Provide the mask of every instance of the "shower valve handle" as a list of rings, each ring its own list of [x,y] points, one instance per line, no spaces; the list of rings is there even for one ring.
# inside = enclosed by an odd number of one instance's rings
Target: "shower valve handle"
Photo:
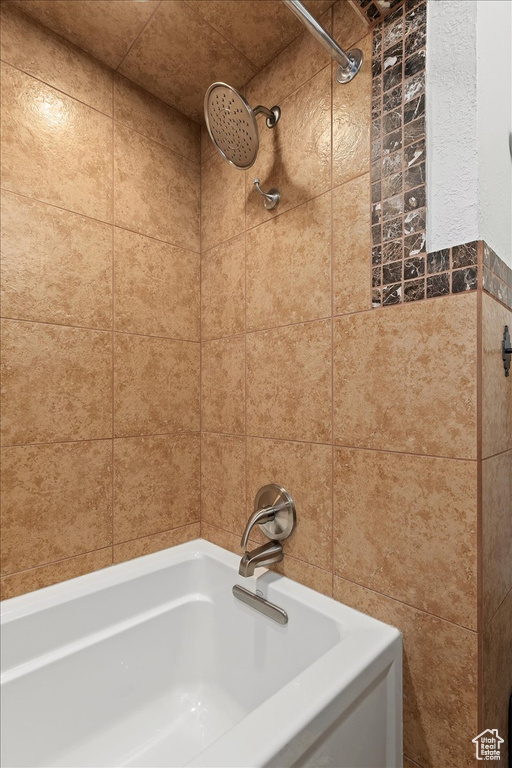
[[[268,210],[272,210],[276,208],[280,201],[280,195],[279,191],[275,188],[270,189],[268,193],[265,193],[261,188],[260,183],[260,179],[256,178],[254,181],[254,185],[259,194],[264,198],[264,207]]]

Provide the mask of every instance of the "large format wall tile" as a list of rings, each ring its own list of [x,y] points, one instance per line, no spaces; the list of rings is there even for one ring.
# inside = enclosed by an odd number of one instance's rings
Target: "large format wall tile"
[[[334,441],[341,445],[461,458],[476,459],[476,294],[466,294],[400,306],[342,316],[334,319]]]
[[[200,330],[200,308],[199,304],[200,286],[200,257],[196,252],[179,248],[126,230],[115,228],[114,237],[115,277],[115,330],[190,340],[199,340]]]
[[[5,192],[2,196],[1,221],[2,245],[2,313],[4,317],[107,329],[112,325],[112,231],[109,225],[42,203]]]
[[[5,189],[105,221],[111,221],[112,149],[112,122],[108,117],[74,99],[7,65],[2,65],[2,185]]]
[[[208,339],[239,334],[245,332],[245,234],[239,236],[208,251],[202,255],[201,264],[201,311],[202,339]]]
[[[192,7],[214,28],[250,61],[260,68],[276,56],[282,48],[296,37],[302,30],[300,22],[280,3],[267,4],[252,0],[245,0],[242,13],[237,13],[236,3],[231,0],[194,0]],[[331,0],[306,0],[305,4],[309,11],[317,16],[326,7],[330,5]]]
[[[483,620],[486,625],[492,618],[505,596],[512,588],[512,450],[482,461],[482,548]]]
[[[126,53],[158,5],[158,0],[146,0],[142,2],[125,3],[106,0],[83,0],[71,3],[67,0],[52,0],[51,4],[43,0],[32,0],[27,4],[26,0],[12,0],[12,4],[23,10],[27,10],[34,18],[114,68],[118,66]]]
[[[116,73],[114,81],[114,115],[115,119],[153,140],[166,146],[173,151],[194,162],[200,162],[200,127],[182,114],[130,81]]]
[[[247,311],[247,327],[249,331],[273,327],[331,316],[331,194],[327,193],[248,231],[246,249],[247,279],[246,291]]]
[[[331,320],[324,320],[305,324],[285,327],[276,330],[247,334],[247,434],[255,436],[318,442],[328,442],[331,438],[331,414],[332,410],[331,375]]]
[[[334,577],[334,596],[337,600],[398,628],[403,632],[404,746],[405,753],[422,766],[433,768],[446,768],[451,765],[460,768],[473,768],[475,761],[474,746],[470,740],[477,734],[477,654],[478,646],[476,633],[403,604],[339,577]]]
[[[251,105],[263,104],[268,106],[279,105],[283,100],[330,63],[330,55],[307,30],[300,35],[251,79],[246,86],[246,97]],[[331,9],[322,14],[320,21],[325,30],[331,32]]]
[[[260,118],[260,146],[258,156],[252,168],[246,172],[246,206],[247,226],[251,227],[276,216],[328,190],[331,182],[331,93],[330,70],[329,65],[281,102],[282,113],[281,118],[275,128],[269,130]],[[271,187],[277,187],[281,195],[281,202],[273,212],[264,208],[261,197],[254,188],[254,178],[260,178],[262,188],[266,191]]]
[[[116,544],[113,548],[113,562],[117,563],[144,556],[200,538],[200,523],[193,523],[184,526],[141,538]]]
[[[140,437],[149,434],[200,430],[200,241],[200,126],[140,89],[4,2],[2,6],[2,220],[2,426],[5,451],[8,476],[2,487],[3,508],[6,513],[8,575],[2,578],[3,597],[10,597],[110,565],[113,557],[112,532],[113,330],[117,331],[116,406],[117,446],[117,523],[124,541],[115,547],[116,562],[138,556],[199,536],[200,438]],[[81,45],[96,28],[96,54],[106,41],[118,64],[159,3],[47,2],[15,3]],[[98,472],[99,449],[106,463],[105,473]],[[113,228],[114,212],[121,226]],[[243,176],[239,199],[244,200]],[[114,170],[117,196],[114,202]]]
[[[312,564],[328,570],[332,568],[332,447],[324,445],[314,445],[253,438],[249,438],[247,448],[247,516],[252,508],[254,499],[259,488],[269,483],[276,483],[286,488],[292,495],[297,509],[298,523],[296,530],[283,544],[285,556],[291,555]],[[262,542],[267,540],[257,532],[255,536]]]
[[[163,2],[152,19],[129,52],[118,71],[200,123],[203,119],[203,99],[208,86],[215,81],[227,82],[236,87],[242,86],[256,70],[255,66],[202,18],[193,8],[196,3],[174,2]]]
[[[112,116],[112,71],[82,51],[56,35],[43,28],[13,8],[7,8],[4,3],[1,10],[2,33],[1,40],[1,52],[2,60],[16,67],[79,100],[107,114]]]
[[[369,309],[371,305],[371,235],[370,212],[370,182],[369,173],[359,177],[333,189],[332,195],[333,221],[333,312],[337,314]]]
[[[477,463],[375,451],[336,448],[335,453],[334,476],[334,567],[338,575],[436,615],[476,630],[477,587]]]
[[[112,519],[112,458],[111,441],[84,441],[78,443],[38,446],[19,446],[2,449],[2,573],[8,573],[34,567],[111,545]]]
[[[78,577],[91,572],[105,568],[112,565],[112,547],[105,548],[62,560],[52,563],[12,574],[1,578],[0,585],[1,599],[7,599],[64,581]]]
[[[337,43],[346,50],[351,48],[367,34],[368,30],[368,24],[349,2],[335,2],[333,6],[333,36]]]
[[[247,521],[249,510],[246,506],[245,465],[246,437],[202,433],[201,475],[201,520],[219,526],[240,536]]]
[[[244,173],[229,165],[227,161],[216,152],[208,161],[203,164],[201,174],[201,247],[203,252],[230,239],[243,232],[245,224],[244,191]]]
[[[211,432],[243,433],[245,426],[245,336],[238,336],[206,342],[202,344],[201,370],[202,398],[201,410],[202,416],[202,429]]]
[[[371,75],[372,59],[372,36],[368,35],[357,45],[363,52],[364,59],[360,72],[350,83],[341,86],[335,81],[336,63],[332,65],[333,75],[333,185],[337,185],[370,171],[370,124],[372,79]]]
[[[512,644],[510,635],[512,624],[512,589],[505,598],[493,618],[483,629],[483,663],[481,679],[481,683],[483,690],[483,715],[482,728],[497,728],[500,735],[506,741],[501,746],[501,756],[500,765],[508,765],[509,753],[512,748],[509,739],[508,713],[510,694],[512,687]]]
[[[501,349],[504,328],[506,324],[512,334],[512,312],[483,292],[482,299],[482,453],[483,459],[503,451],[512,449],[512,379],[505,377],[504,373]]]
[[[112,437],[112,344],[111,333],[51,325],[3,320],[2,325],[2,444],[49,442],[64,440],[83,440]]]
[[[115,481],[114,486],[114,541],[118,543],[127,540],[144,537],[198,521],[200,516],[200,435],[172,437],[165,435],[136,438],[115,439],[114,444]]]
[[[161,145],[117,123],[115,127],[114,177],[115,181],[115,225],[168,242],[183,248],[199,251],[199,165],[190,161]]]
[[[114,397],[115,431],[116,437],[194,431],[199,430],[199,376],[200,354],[199,343],[133,335],[115,334],[115,358]]]

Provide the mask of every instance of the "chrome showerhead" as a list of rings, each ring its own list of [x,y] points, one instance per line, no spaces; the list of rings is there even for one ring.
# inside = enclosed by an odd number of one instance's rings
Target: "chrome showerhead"
[[[209,87],[206,93],[204,103],[205,120],[211,139],[222,156],[232,165],[241,170],[245,170],[251,167],[255,162],[259,146],[259,136],[256,118],[258,114],[266,115],[266,123],[269,128],[275,127],[282,112],[278,106],[274,106],[270,110],[259,105],[253,109],[239,92],[227,84],[220,82],[215,82]]]

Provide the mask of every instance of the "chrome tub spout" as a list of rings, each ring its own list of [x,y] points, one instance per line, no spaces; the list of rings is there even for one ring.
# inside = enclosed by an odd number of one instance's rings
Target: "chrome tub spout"
[[[266,567],[277,563],[283,560],[283,549],[281,544],[275,541],[271,541],[250,552],[247,552],[242,556],[239,567],[239,574],[244,577],[248,577],[253,575],[256,567]]]

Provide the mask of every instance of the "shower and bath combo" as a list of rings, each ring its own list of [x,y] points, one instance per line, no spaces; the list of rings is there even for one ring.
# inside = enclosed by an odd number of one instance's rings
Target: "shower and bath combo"
[[[265,115],[267,127],[273,129],[277,124],[281,116],[281,108],[276,105],[270,108],[259,105],[252,108],[245,98],[234,88],[222,82],[215,82],[207,90],[204,102],[205,121],[210,136],[221,156],[237,169],[245,171],[253,165],[256,159],[259,147],[258,115]],[[281,0],[289,8],[338,63],[336,78],[339,83],[344,84],[350,82],[360,70],[364,57],[360,48],[345,52],[302,4],[299,0]],[[270,210],[276,208],[280,201],[280,193],[275,187],[266,192],[261,189],[259,178],[254,178],[254,187],[263,198],[265,209]]]

